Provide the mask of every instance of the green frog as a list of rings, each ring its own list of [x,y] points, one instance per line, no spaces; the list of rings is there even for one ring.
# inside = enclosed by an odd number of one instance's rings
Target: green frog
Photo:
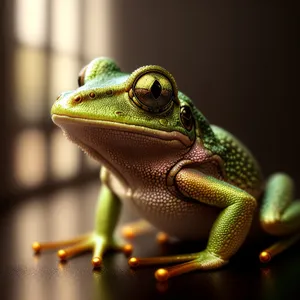
[[[114,61],[108,58],[101,57],[95,59],[82,69],[78,78],[79,88],[59,95],[51,110],[53,122],[60,127],[67,138],[78,145],[81,149],[101,164],[101,184],[96,214],[95,228],[92,233],[68,241],[49,243],[33,243],[33,249],[37,252],[47,248],[62,247],[58,252],[60,259],[65,260],[86,250],[93,250],[92,265],[96,268],[101,267],[103,255],[108,250],[122,251],[129,255],[132,251],[132,246],[121,241],[116,237],[115,231],[122,204],[126,203],[137,211],[145,221],[170,236],[183,240],[194,240],[207,239],[207,247],[200,252],[181,255],[146,258],[131,257],[128,264],[132,267],[155,264],[173,264],[173,266],[158,269],[155,273],[156,280],[163,281],[174,276],[194,270],[208,270],[223,267],[243,244],[254,221],[254,216],[258,212],[261,227],[269,234],[283,237],[278,242],[260,253],[260,259],[265,262],[297,240],[300,226],[300,201],[293,201],[293,180],[285,173],[276,173],[265,181],[257,162],[249,150],[235,137],[224,129],[210,124],[201,112],[196,108],[191,99],[177,89],[177,85],[172,75],[162,67],[155,65],[144,66],[129,74],[123,73]]]

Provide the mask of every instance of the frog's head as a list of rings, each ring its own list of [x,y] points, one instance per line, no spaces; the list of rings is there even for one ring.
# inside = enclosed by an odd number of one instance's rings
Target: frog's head
[[[188,151],[196,139],[196,130],[191,105],[185,96],[178,92],[175,80],[171,74],[160,66],[147,66],[139,68],[131,74],[122,73],[114,61],[106,58],[96,58],[80,72],[78,80],[79,88],[73,91],[62,93],[52,107],[52,118],[55,123],[60,126],[68,137],[97,159],[103,162],[103,159],[110,166],[117,161],[123,160],[128,161],[128,156],[137,161],[144,159],[158,159],[173,156],[175,160]]]

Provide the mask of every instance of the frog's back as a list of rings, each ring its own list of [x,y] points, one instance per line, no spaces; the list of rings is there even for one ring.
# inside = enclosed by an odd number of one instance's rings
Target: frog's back
[[[239,140],[227,131],[217,126],[213,125],[211,127],[217,139],[222,146],[223,149],[222,154],[222,158],[224,161],[224,170],[226,175],[227,181],[239,187],[244,190],[246,190],[253,195],[258,197],[261,192],[262,188],[263,177],[258,163],[250,151]]]
[[[178,93],[180,100],[186,102],[192,109],[194,117],[196,121],[198,131],[197,134],[201,138],[205,148],[214,154],[220,156],[224,163],[223,168],[226,181],[248,192],[255,197],[258,198],[262,191],[263,187],[263,177],[258,163],[250,151],[239,140],[226,130],[215,125],[211,125],[201,112],[196,107],[191,99],[179,91]]]

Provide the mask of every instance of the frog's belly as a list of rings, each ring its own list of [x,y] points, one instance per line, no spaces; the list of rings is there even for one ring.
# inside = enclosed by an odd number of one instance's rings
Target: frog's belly
[[[107,174],[106,183],[119,197],[124,203],[135,211],[143,218],[147,220],[158,229],[167,233],[172,236],[176,237],[183,240],[197,240],[207,238],[214,222],[218,215],[220,210],[215,207],[206,205],[200,202],[192,201],[188,201],[184,199],[180,199],[173,195],[165,186],[165,180],[163,180],[155,186],[151,185],[142,186],[139,188],[134,190],[129,187],[124,185],[111,174]]]
[[[176,237],[183,240],[197,240],[207,238],[214,222],[218,215],[220,210],[214,207],[203,204],[199,202],[183,200],[184,199],[179,199],[172,195],[167,191],[162,194],[160,190],[159,194],[152,190],[152,192],[150,193],[137,194],[133,195],[133,203],[140,215],[160,230],[165,232],[172,236]]]

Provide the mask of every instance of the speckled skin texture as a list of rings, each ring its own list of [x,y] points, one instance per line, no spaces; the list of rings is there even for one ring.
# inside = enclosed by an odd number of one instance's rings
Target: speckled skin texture
[[[239,141],[228,132],[223,129],[216,126],[212,126],[213,130],[220,143],[224,148],[223,161],[224,159],[224,167],[226,175],[227,181],[247,191],[251,194],[257,195],[257,191],[259,194],[260,186],[262,179],[262,175],[258,164],[247,148]]]
[[[167,176],[169,171],[177,162],[177,155],[195,162],[202,160],[209,159],[210,155],[195,143],[191,149],[186,147],[176,141],[162,141],[155,138],[139,134],[110,129],[100,129],[97,127],[86,127],[65,122],[64,128],[66,129],[71,139],[76,135],[85,142],[83,148],[91,154],[91,148],[95,149],[94,157],[101,160],[106,167],[106,173],[105,182],[110,189],[124,201],[129,205],[131,205],[144,217],[151,223],[158,228],[167,232],[173,236],[183,239],[199,239],[207,236],[216,217],[219,210],[213,207],[208,207],[194,201],[182,201],[178,196],[171,193],[166,184]],[[137,151],[136,155],[132,155],[132,149]],[[217,176],[217,170],[210,169],[209,171],[214,172]],[[80,144],[80,140],[76,140],[77,144]],[[128,149],[128,142],[132,148]],[[97,154],[101,152],[101,158]],[[195,226],[199,228],[196,231]],[[142,156],[137,155],[141,153]],[[198,218],[205,215],[200,219]]]
[[[117,218],[114,208],[119,199],[133,206],[142,216],[159,229],[181,239],[199,239],[208,236],[208,244],[206,249],[195,256],[196,260],[191,264],[170,271],[173,275],[198,268],[207,269],[221,267],[238,250],[248,234],[256,208],[264,187],[264,181],[258,164],[248,149],[228,132],[216,126],[210,125],[206,119],[187,96],[177,90],[177,86],[172,75],[159,66],[148,66],[140,68],[130,75],[122,73],[111,59],[97,58],[81,71],[77,90],[61,94],[52,109],[53,121],[61,127],[66,136],[102,164],[102,182],[106,192],[100,195],[100,203],[97,213],[95,234],[107,238],[111,237]],[[300,205],[289,209],[293,195],[284,198],[283,194],[291,189],[287,175],[278,174],[269,181],[261,215],[261,223],[267,232],[287,234],[299,227]],[[283,227],[285,210],[289,212],[286,220],[295,219],[290,228]],[[106,231],[107,223],[113,224]],[[138,81],[138,89],[134,88]],[[277,182],[276,193],[274,188]]]
[[[207,176],[200,172],[194,169],[189,169],[187,168],[179,172],[176,177],[176,181],[181,190],[187,197],[191,197],[209,205],[210,205],[228,209],[222,211],[222,218],[218,218],[212,230],[208,245],[208,249],[213,252],[217,252],[219,256],[227,259],[234,254],[234,250],[244,241],[251,224],[253,213],[256,207],[256,199],[241,189],[236,188],[230,184],[222,183],[213,176]],[[218,202],[214,200],[218,198]],[[230,218],[230,222],[226,221]]]

